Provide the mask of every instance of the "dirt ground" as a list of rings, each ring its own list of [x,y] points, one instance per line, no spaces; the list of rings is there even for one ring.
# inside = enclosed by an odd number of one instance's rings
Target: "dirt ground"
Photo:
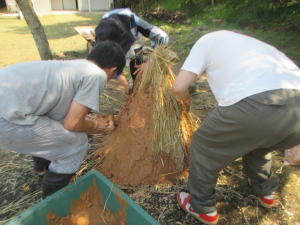
[[[219,224],[257,224],[268,225],[283,224],[300,225],[300,166],[283,166],[283,162],[277,159],[273,159],[273,169],[280,182],[280,186],[276,196],[276,207],[269,209],[265,209],[258,204],[257,197],[252,193],[246,177],[243,171],[241,161],[237,160],[229,165],[220,172],[216,189],[219,195],[217,205],[219,216]],[[0,149],[0,224],[16,215],[40,201],[41,197],[41,183],[39,177],[33,173],[33,163],[30,156],[19,155]],[[148,186],[141,186],[136,188],[128,187],[119,187],[162,225],[203,224],[185,213],[179,206],[176,199],[177,193],[181,190],[187,191],[187,181],[188,171],[184,172],[180,180],[174,180],[172,184]],[[203,121],[211,111],[215,108],[217,104],[207,82],[205,75],[203,75],[192,85],[192,104],[191,111]],[[124,88],[119,85],[117,81],[109,81],[107,86],[103,94],[100,99],[101,107],[101,114],[118,114],[123,101]],[[176,49],[177,53],[181,54],[179,62],[174,67],[175,74],[177,74],[188,52],[187,45]],[[176,36],[171,36],[171,40],[176,43]],[[78,53],[78,57],[82,57],[82,53]]]

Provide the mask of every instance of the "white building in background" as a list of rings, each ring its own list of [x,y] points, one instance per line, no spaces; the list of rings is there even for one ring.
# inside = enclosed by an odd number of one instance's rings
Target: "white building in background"
[[[49,12],[57,10],[70,10],[88,12],[105,10],[109,10],[113,8],[113,1],[115,0],[32,0],[33,3],[35,8],[36,12]],[[4,1],[6,3],[7,11],[8,12],[17,12],[19,11],[17,6],[15,2],[15,0],[0,0],[0,2]]]

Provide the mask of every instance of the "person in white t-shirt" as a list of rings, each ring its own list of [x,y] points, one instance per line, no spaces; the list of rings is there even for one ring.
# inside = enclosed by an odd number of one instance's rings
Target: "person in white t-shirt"
[[[243,157],[243,168],[250,181],[252,191],[256,194],[261,205],[268,208],[274,206],[275,192],[279,185],[276,177],[273,173],[271,167],[271,152],[275,150],[284,150],[300,144],[300,69],[285,54],[268,44],[248,36],[229,31],[222,30],[204,35],[193,46],[173,85],[173,89],[178,99],[183,100],[188,111],[191,104],[188,88],[202,73],[206,72],[208,83],[218,103],[217,107],[194,133],[190,151],[190,163],[188,187],[190,194],[181,191],[177,197],[180,205],[187,212],[207,224],[216,224],[218,220],[216,204],[217,194],[215,188],[219,171],[239,157]]]

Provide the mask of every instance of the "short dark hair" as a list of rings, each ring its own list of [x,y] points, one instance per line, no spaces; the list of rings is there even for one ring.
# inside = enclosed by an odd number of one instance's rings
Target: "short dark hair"
[[[104,41],[102,42],[101,42],[96,45],[86,59],[94,61],[98,66],[99,66],[103,69],[107,68],[116,67],[118,71],[122,71],[125,66],[125,55],[122,49],[117,43],[110,41]]]

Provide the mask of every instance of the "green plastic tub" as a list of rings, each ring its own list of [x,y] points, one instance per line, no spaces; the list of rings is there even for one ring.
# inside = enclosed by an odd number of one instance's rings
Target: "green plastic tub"
[[[116,193],[126,200],[128,204],[126,208],[127,218],[126,216],[126,221],[128,225],[158,225],[160,224],[122,191],[114,185],[109,180],[96,170],[93,170],[76,180],[76,183],[73,182],[67,186],[45,199],[34,206],[13,219],[4,225],[32,225],[36,224],[41,225],[46,225],[47,223],[46,216],[50,209],[52,213],[56,213],[60,217],[64,217],[68,215],[70,208],[70,200],[73,199],[79,200],[81,193],[86,192],[95,179],[97,185],[99,189],[102,193],[103,198],[106,202],[107,197],[110,196],[106,203],[106,206],[110,211],[115,212],[122,207],[117,200]]]

